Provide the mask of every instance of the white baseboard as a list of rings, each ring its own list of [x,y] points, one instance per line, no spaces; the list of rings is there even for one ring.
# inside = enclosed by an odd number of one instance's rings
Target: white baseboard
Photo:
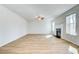
[[[23,37],[29,34],[25,34],[15,39],[13,39],[9,41],[5,42],[2,44],[0,44],[0,47],[4,46],[12,42],[13,41],[18,40],[18,39]]]

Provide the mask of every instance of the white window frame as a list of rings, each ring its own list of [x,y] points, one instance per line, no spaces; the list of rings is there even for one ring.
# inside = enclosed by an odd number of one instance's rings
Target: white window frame
[[[68,16],[66,16],[66,32],[67,34],[76,35],[76,14],[75,13]]]

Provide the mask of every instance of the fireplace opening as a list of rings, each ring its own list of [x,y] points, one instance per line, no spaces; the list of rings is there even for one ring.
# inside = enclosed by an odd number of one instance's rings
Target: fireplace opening
[[[56,36],[57,38],[61,38],[61,28],[56,28]]]

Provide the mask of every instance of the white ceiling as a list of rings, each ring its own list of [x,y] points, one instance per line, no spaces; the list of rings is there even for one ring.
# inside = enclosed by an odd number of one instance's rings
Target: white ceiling
[[[70,9],[76,5],[74,4],[4,4],[6,5],[2,5],[4,6],[11,10],[12,11],[18,14],[23,17],[28,21],[33,21],[36,19],[33,17],[41,15],[45,16],[45,18],[49,20],[54,18],[60,15],[66,11]]]

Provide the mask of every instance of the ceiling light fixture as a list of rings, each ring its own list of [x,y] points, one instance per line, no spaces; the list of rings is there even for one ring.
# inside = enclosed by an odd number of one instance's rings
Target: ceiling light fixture
[[[35,18],[38,20],[44,20],[44,16],[36,16]]]

